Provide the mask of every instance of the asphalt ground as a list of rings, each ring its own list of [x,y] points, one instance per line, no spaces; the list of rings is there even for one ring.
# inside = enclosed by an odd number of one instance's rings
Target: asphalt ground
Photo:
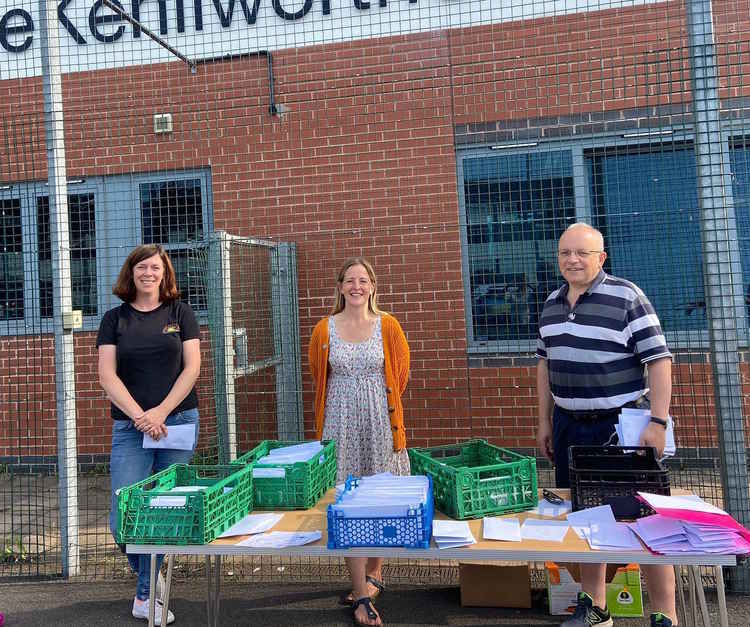
[[[39,627],[64,626],[109,627],[113,625],[146,625],[145,621],[134,619],[130,614],[135,584],[131,582],[68,583],[54,582],[0,584],[0,612],[5,613],[5,627]],[[347,590],[337,584],[232,584],[222,586],[220,621],[221,626],[241,626],[322,625],[340,627],[352,625],[351,611],[338,604],[338,597]],[[561,619],[547,614],[544,591],[534,591],[533,606],[530,610],[486,608],[461,608],[459,587],[399,585],[388,589],[376,603],[386,626],[451,626],[476,627],[490,625],[557,626]],[[206,590],[204,581],[176,582],[170,605],[176,616],[175,627],[206,625]],[[750,597],[728,596],[728,607],[731,627],[750,627]],[[638,627],[648,625],[647,619],[616,619],[615,625],[619,627]],[[708,592],[708,599],[713,620],[718,616],[715,594]]]

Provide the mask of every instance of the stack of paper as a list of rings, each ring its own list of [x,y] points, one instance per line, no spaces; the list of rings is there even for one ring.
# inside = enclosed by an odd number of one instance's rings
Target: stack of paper
[[[527,518],[521,528],[521,535],[523,540],[532,540],[543,541],[562,542],[570,526],[567,521],[543,520]]]
[[[402,517],[411,515],[422,506],[427,503],[429,492],[429,479],[425,476],[407,476],[376,475],[360,478],[354,488],[343,492],[335,504],[330,506],[332,511],[349,518],[369,518]]]
[[[318,462],[322,464],[325,460],[322,443],[318,441],[313,441],[300,444],[283,447],[279,447],[271,450],[268,455],[260,458],[255,462],[253,473],[253,478],[281,478],[285,477],[285,469],[276,467],[263,468],[258,466],[276,466],[293,464],[299,462],[307,462],[319,455]]]
[[[432,534],[438,548],[454,548],[474,544],[476,541],[466,521],[442,520],[433,520]]]
[[[739,524],[726,512],[695,496],[680,496],[676,497],[639,493],[639,495],[657,514],[636,521],[629,526],[653,552],[661,554],[695,553],[744,554],[750,553],[750,532]]]
[[[650,422],[650,410],[645,410],[630,408],[622,408],[616,429],[619,440],[621,446],[638,446],[640,441],[640,436],[642,432]],[[668,424],[666,434],[666,443],[663,455],[664,457],[673,456],[676,451],[673,423],[671,416],[667,418]]]
[[[529,513],[536,514],[545,517],[557,517],[569,513],[572,509],[572,504],[570,500],[565,500],[560,504],[555,504],[545,499],[539,501],[537,508],[529,510]]]
[[[587,540],[591,548],[595,550],[638,551],[643,551],[643,547],[626,524],[617,522],[609,504],[573,512],[567,515],[567,519],[579,537]]]

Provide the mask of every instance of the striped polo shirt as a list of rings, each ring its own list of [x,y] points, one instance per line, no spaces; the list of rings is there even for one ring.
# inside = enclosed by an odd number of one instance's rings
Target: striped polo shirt
[[[590,411],[615,409],[637,399],[647,391],[644,363],[666,357],[671,357],[656,313],[645,295],[634,283],[600,272],[590,287],[581,295],[572,309],[567,302],[568,283],[551,293],[545,302],[540,319],[536,355],[547,360],[551,393],[557,406],[570,411]]]

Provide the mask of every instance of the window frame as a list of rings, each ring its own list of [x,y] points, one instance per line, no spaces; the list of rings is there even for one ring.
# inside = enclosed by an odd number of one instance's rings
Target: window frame
[[[141,184],[177,180],[200,179],[203,228],[203,241],[207,242],[214,229],[213,210],[213,194],[210,168],[93,177],[68,180],[68,194],[94,193],[95,217],[97,315],[84,315],[82,327],[77,332],[95,332],[104,313],[122,302],[112,292],[112,287],[128,254],[142,240],[142,221],[139,189]],[[0,190],[0,199],[19,198],[21,203],[21,236],[23,268],[24,317],[19,319],[0,320],[0,336],[15,336],[54,332],[52,317],[41,318],[39,275],[39,247],[37,217],[37,198],[47,196],[48,184],[42,181],[29,181],[11,184]],[[196,244],[191,242],[184,246],[167,244],[166,248],[187,248]],[[195,312],[201,321],[207,317],[207,312],[200,310]],[[110,216],[118,216],[114,221]]]

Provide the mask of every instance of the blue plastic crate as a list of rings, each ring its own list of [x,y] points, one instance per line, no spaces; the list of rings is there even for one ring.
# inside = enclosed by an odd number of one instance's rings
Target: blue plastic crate
[[[329,549],[338,549],[358,547],[384,547],[429,548],[432,532],[432,525],[434,513],[433,486],[432,478],[428,476],[429,489],[427,502],[411,511],[407,516],[375,518],[358,518],[344,517],[341,512],[337,512],[329,505],[327,512],[328,526],[328,541],[327,545]],[[356,487],[358,479],[351,476],[346,482],[346,491]],[[337,502],[342,498],[339,494]]]

